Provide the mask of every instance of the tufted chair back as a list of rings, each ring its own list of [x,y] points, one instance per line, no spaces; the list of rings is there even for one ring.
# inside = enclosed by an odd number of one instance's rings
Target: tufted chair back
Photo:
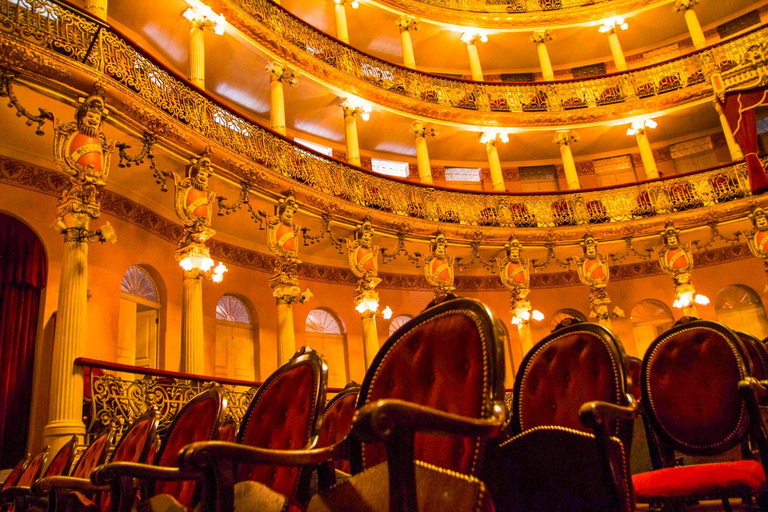
[[[42,477],[57,476],[68,475],[72,464],[78,443],[77,436],[73,436],[57,453],[51,460],[44,472],[42,473]]]
[[[49,447],[46,446],[44,450],[31,459],[22,472],[15,486],[18,487],[29,487],[40,475],[43,466],[47,458]]]
[[[237,432],[237,421],[231,417],[226,419],[222,425],[219,430],[219,440],[226,442],[234,442]]]
[[[484,304],[474,299],[454,298],[428,308],[396,331],[379,350],[365,376],[358,400],[358,407],[382,399],[399,399],[471,418],[489,418],[504,405],[504,348],[507,338],[506,328]],[[417,433],[415,437],[414,458],[432,465],[465,474],[475,475],[480,471],[485,440],[480,438],[468,438]],[[351,447],[351,468],[355,474],[368,467],[372,467],[386,460],[386,451],[381,443],[353,443]]]
[[[344,440],[351,431],[353,419],[360,390],[360,386],[355,383],[351,383],[329,401],[326,407],[317,445],[318,448],[330,446],[338,443]],[[346,473],[350,473],[350,465],[348,460],[335,460],[335,468]]]
[[[634,399],[639,402],[641,399],[641,389],[640,380],[642,364],[642,360],[635,357],[629,356],[626,358],[630,379],[631,377],[631,386],[629,389]]]
[[[645,355],[641,374],[642,404],[646,415],[666,453],[671,449],[693,455],[715,455],[736,446],[747,433],[749,422],[747,409],[739,391],[739,382],[750,374],[748,363],[743,356],[745,350],[738,336],[726,327],[715,322],[685,318],[672,328],[653,341]]]
[[[185,446],[194,442],[216,439],[226,413],[227,404],[222,388],[215,383],[207,390],[202,392],[185,404],[183,408],[179,411],[170,425],[155,457],[155,464],[159,466],[172,467],[177,467],[177,453]],[[192,504],[196,488],[196,481],[165,481],[161,480],[156,483],[152,495],[167,494],[173,496],[181,504],[188,507]]]
[[[752,369],[752,376],[759,380],[764,380],[768,379],[768,350],[759,339],[749,334],[742,332],[736,332],[742,343],[751,363]]]
[[[259,388],[243,417],[236,442],[250,446],[285,450],[310,448],[315,445],[319,431],[327,384],[327,365],[323,356],[309,347],[301,347],[288,362],[276,370]],[[289,498],[294,497],[308,485],[311,472],[309,468],[241,464],[237,467],[236,482],[248,480],[258,482]]]
[[[15,465],[0,488],[0,490],[4,490],[11,487],[15,486],[24,470],[29,462],[31,457],[29,453]]]
[[[624,349],[619,340],[606,328],[595,323],[578,322],[556,330],[536,344],[525,357],[518,372],[514,387],[513,414],[515,420],[512,424],[515,433],[542,426],[558,426],[585,432],[592,432],[581,424],[578,411],[584,403],[597,400],[620,405],[628,405],[626,392],[630,389]],[[626,427],[619,432],[619,423],[615,423],[606,430],[612,435],[618,436],[622,441],[630,441],[631,434]]]
[[[88,478],[94,468],[103,463],[107,456],[110,447],[111,447],[115,431],[113,428],[109,428],[108,430],[97,437],[86,449],[78,461],[71,474],[72,477],[79,478]]]

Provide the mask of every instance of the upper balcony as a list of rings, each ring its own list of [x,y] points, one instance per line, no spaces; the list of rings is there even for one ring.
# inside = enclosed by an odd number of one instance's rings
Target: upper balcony
[[[314,80],[332,89],[359,96],[382,107],[421,119],[456,125],[504,127],[508,128],[571,127],[596,124],[645,114],[661,112],[708,101],[713,97],[709,77],[742,65],[751,48],[759,47],[766,39],[768,32],[762,27],[676,59],[643,68],[585,79],[527,83],[479,82],[416,71],[366,54],[316,29],[269,0],[218,0],[213,2],[214,8],[224,13],[230,23],[273,58],[284,60]]]

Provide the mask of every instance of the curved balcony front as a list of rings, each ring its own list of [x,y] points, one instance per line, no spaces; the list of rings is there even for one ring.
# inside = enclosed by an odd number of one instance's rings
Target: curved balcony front
[[[411,14],[436,23],[492,29],[529,30],[592,24],[607,18],[628,14],[672,2],[673,0],[371,0],[371,3],[400,14]]]
[[[422,119],[460,125],[534,128],[583,126],[669,110],[706,101],[712,98],[711,75],[734,69],[746,62],[752,48],[759,47],[768,37],[768,29],[762,27],[713,46],[664,63],[594,78],[548,82],[523,83],[481,82],[458,79],[417,71],[373,57],[319,31],[268,0],[216,0],[212,4],[224,13],[231,24],[245,34],[268,54],[300,69],[302,73],[331,88],[362,97],[382,107]]]
[[[0,6],[0,61],[46,83],[63,83],[66,90],[76,89],[94,78],[122,92],[122,110],[147,129],[162,137],[184,140],[186,131],[224,149],[231,156],[228,164],[231,180],[245,183],[246,191],[257,189],[259,172],[286,179],[309,194],[321,193],[324,202],[335,201],[376,214],[381,214],[431,223],[508,228],[546,228],[613,223],[675,213],[734,201],[750,195],[746,164],[738,163],[690,174],[616,187],[563,193],[521,194],[474,192],[427,186],[376,174],[321,155],[267,129],[220,103],[161,66],[114,30],[75,11],[48,0],[37,0],[28,8],[11,0],[1,0]]]

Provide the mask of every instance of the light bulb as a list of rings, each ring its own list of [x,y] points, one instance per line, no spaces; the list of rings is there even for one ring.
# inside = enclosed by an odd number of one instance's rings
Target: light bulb
[[[389,320],[392,316],[393,312],[391,308],[388,305],[382,312],[382,314],[383,318]]]
[[[537,310],[533,310],[532,314],[532,318],[536,321],[541,321],[544,319],[544,315],[541,311]]]
[[[695,303],[702,305],[707,305],[710,303],[710,299],[706,296],[705,295],[697,294],[695,297]]]

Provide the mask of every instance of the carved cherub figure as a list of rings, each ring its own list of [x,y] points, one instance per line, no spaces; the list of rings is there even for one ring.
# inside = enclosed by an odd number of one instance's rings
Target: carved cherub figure
[[[267,241],[271,252],[286,264],[295,265],[301,263],[298,257],[298,238],[299,228],[294,221],[294,216],[298,209],[294,194],[290,193],[278,202],[276,215],[271,216],[267,221],[266,229],[267,233]]]
[[[431,241],[431,252],[426,257],[424,261],[425,265],[425,276],[428,283],[435,288],[436,293],[449,292],[454,290],[454,267],[455,257],[451,256],[447,256],[446,251],[448,244],[446,238],[442,232],[438,232],[437,236]]]

